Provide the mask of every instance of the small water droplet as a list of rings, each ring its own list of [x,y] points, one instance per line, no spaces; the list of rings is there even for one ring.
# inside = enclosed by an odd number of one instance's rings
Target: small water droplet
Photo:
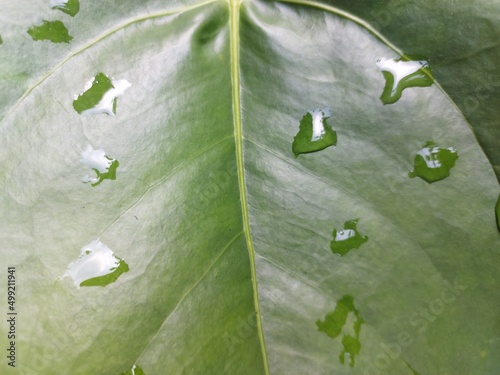
[[[313,152],[325,149],[327,147],[336,145],[337,141],[337,137],[336,133],[326,121],[327,119],[331,117],[331,111],[327,108],[321,110],[317,109],[306,113],[300,122],[299,131],[295,137],[292,146],[292,150],[296,158],[300,154]]]
[[[404,360],[404,361],[409,369],[410,369],[411,372],[412,370],[412,374],[415,375],[420,375],[420,373],[415,370],[408,362]]]
[[[333,231],[333,239],[330,244],[330,247],[333,253],[342,256],[346,254],[353,249],[357,249],[364,243],[368,241],[368,237],[361,235],[357,230],[357,225],[359,218],[354,220],[350,220],[344,223],[344,230],[337,231],[335,228]]]
[[[115,180],[116,178],[116,171],[120,163],[115,159],[108,157],[103,149],[94,149],[89,144],[82,153],[82,162],[90,168],[96,173],[96,177],[92,178],[88,175],[84,176],[82,180],[85,184],[90,182],[92,187],[99,185],[104,179]]]
[[[73,105],[74,109],[80,114],[84,116],[96,114],[105,114],[113,116],[116,114],[116,107],[117,97],[122,95],[131,85],[126,79],[116,81],[110,79],[103,73],[98,73],[97,75],[88,81],[84,87],[84,92],[74,98]]]
[[[30,27],[27,31],[33,40],[37,41],[44,40],[48,40],[54,43],[68,43],[74,38],[69,35],[68,31],[64,24],[60,21],[51,21],[43,20],[43,23],[39,26],[34,26]]]
[[[413,57],[415,59],[407,60],[402,58],[397,60],[393,59],[388,59],[382,58],[377,60],[376,65],[382,73],[386,81],[386,85],[380,98],[384,104],[392,104],[400,99],[404,89],[412,87],[427,87],[432,85],[433,80],[427,59],[423,58]]]
[[[429,141],[424,144],[422,149],[418,151],[414,159],[414,169],[409,173],[409,177],[413,178],[417,176],[429,183],[435,182],[444,179],[450,175],[450,169],[453,168],[458,157],[457,151],[453,147],[445,148],[438,148],[433,141]]]
[[[344,333],[342,340],[343,349],[339,356],[339,360],[341,364],[345,364],[345,357],[347,356],[350,361],[349,365],[353,367],[355,363],[355,356],[360,354],[361,345],[359,338],[361,327],[364,321],[355,307],[353,297],[349,295],[344,295],[337,303],[335,309],[326,315],[324,321],[319,320],[315,322],[319,331],[324,333],[331,338],[335,338],[339,336],[348,321],[348,317],[351,312],[354,316],[354,321],[352,325],[350,333]]]
[[[125,261],[116,257],[111,249],[97,239],[90,243],[81,249],[81,254],[77,260],[70,263],[67,270],[62,277],[70,277],[78,288],[85,286],[105,286],[116,281],[121,274],[129,271],[129,268]]]
[[[145,375],[144,371],[138,366],[136,365],[134,365],[130,370],[123,372],[119,375]]]
[[[51,0],[50,3],[50,7],[53,9],[57,9],[73,17],[79,12],[79,0]]]
[[[497,225],[498,230],[500,231],[500,194],[499,196],[496,205],[495,210]]]

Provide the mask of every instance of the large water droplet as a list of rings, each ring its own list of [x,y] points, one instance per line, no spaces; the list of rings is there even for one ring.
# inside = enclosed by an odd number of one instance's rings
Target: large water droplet
[[[384,104],[390,104],[394,103],[400,99],[404,89],[411,87],[424,87],[431,86],[433,82],[430,68],[426,59],[405,60],[402,58],[397,60],[381,58],[382,59],[377,60],[376,65],[383,74],[386,82],[383,92],[380,98]]]
[[[346,254],[353,249],[357,249],[364,243],[368,241],[368,237],[361,235],[357,230],[357,225],[359,219],[351,220],[344,223],[344,230],[333,229],[333,239],[330,244],[330,247],[333,253],[342,256]]]
[[[144,371],[138,366],[136,365],[134,365],[130,370],[123,372],[119,375],[145,375]]]
[[[92,178],[88,175],[84,176],[82,180],[85,184],[90,182],[93,187],[98,185],[105,179],[116,180],[116,170],[119,165],[118,160],[108,157],[103,149],[94,149],[89,144],[82,153],[82,162],[92,169],[96,173],[96,177]]]
[[[495,210],[497,225],[498,230],[500,231],[500,194],[499,196],[496,205]]]
[[[127,80],[111,80],[103,73],[99,73],[84,85],[84,92],[74,98],[73,105],[74,109],[80,114],[85,116],[95,114],[105,114],[113,116],[116,114],[116,107],[117,97],[123,94],[131,85]]]
[[[53,9],[57,9],[73,17],[79,12],[79,0],[51,0],[50,3],[50,7]]]
[[[60,21],[48,21],[44,20],[41,26],[33,26],[29,28],[27,32],[31,36],[33,40],[37,41],[42,40],[48,40],[54,43],[61,43],[63,42],[68,43],[74,38],[69,35],[68,31],[64,24]]]
[[[327,108],[321,110],[317,109],[306,113],[301,120],[299,127],[299,131],[295,137],[292,146],[292,150],[296,158],[299,154],[315,152],[337,144],[337,137],[336,133],[325,120],[331,117],[331,111]]]
[[[69,265],[67,271],[63,274],[62,278],[69,276],[77,287],[84,286],[105,286],[116,281],[121,274],[128,272],[129,268],[125,261],[116,257],[111,249],[97,239],[90,243],[81,249],[81,254],[78,259]]]
[[[355,363],[355,356],[360,354],[361,345],[359,338],[361,326],[364,322],[358,311],[354,306],[353,297],[349,295],[344,295],[337,303],[335,309],[326,315],[324,321],[317,320],[316,324],[319,332],[323,332],[331,338],[335,338],[339,336],[347,322],[350,313],[354,314],[354,321],[351,328],[352,332],[344,333],[342,340],[343,349],[339,356],[340,363],[344,364],[346,356],[350,358],[349,366],[353,367]]]
[[[417,176],[429,183],[435,182],[444,179],[450,175],[450,169],[455,166],[455,163],[458,158],[457,152],[453,147],[445,148],[438,148],[433,141],[428,141],[421,150],[419,150],[414,160],[414,169],[409,173],[409,177],[413,178]]]

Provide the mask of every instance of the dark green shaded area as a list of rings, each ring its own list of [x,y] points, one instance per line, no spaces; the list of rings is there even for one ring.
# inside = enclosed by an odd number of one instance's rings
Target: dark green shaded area
[[[99,179],[98,181],[91,184],[92,188],[100,184],[103,180],[107,179],[112,180],[116,180],[116,171],[119,166],[119,162],[115,159],[109,158],[108,156],[104,156],[109,160],[112,160],[112,162],[107,171],[108,172],[102,173],[98,171],[100,170],[94,169],[93,169],[95,172],[97,176],[95,176]]]
[[[1,37],[0,35],[0,44],[4,43],[3,42],[2,38]]]
[[[144,371],[138,366],[136,365],[134,365],[130,370],[123,372],[119,375],[145,375]]]
[[[333,253],[342,256],[346,254],[353,249],[357,249],[364,243],[368,241],[368,237],[361,235],[357,230],[357,225],[359,218],[354,220],[350,220],[344,223],[344,230],[337,231],[335,227],[333,233],[333,239],[330,244],[330,247]],[[341,236],[339,237],[345,236],[345,238],[337,239],[337,235]]]
[[[110,269],[114,271],[106,275],[93,278],[84,281],[79,285],[82,287],[99,286],[103,287],[115,282],[122,274],[129,271],[129,267],[125,261],[121,259],[117,268]]]
[[[497,226],[497,227],[500,232],[500,194],[496,204],[495,211]]]
[[[58,5],[51,8],[53,9],[57,9],[73,17],[79,12],[79,0],[69,0],[63,5]]]
[[[50,21],[44,20],[40,26],[33,26],[29,28],[27,32],[31,36],[33,40],[37,41],[44,40],[48,40],[54,43],[68,43],[74,38],[69,35],[68,31],[64,24],[60,21]]]
[[[359,340],[361,325],[365,322],[354,305],[353,297],[349,295],[345,295],[338,301],[334,310],[326,315],[324,321],[317,320],[316,324],[319,332],[323,332],[333,339],[340,335],[342,329],[346,324],[348,315],[350,312],[354,313],[356,319],[352,326],[355,333],[354,337],[349,334],[344,334],[342,341],[343,349],[339,356],[340,363],[344,364],[346,354],[349,356],[350,360],[349,366],[353,367],[355,363],[355,356],[360,354],[361,344]]]
[[[114,87],[111,81],[104,73],[100,72],[95,76],[93,81],[91,87],[80,95],[73,102],[73,108],[80,114],[84,111],[92,108],[98,104],[101,100],[107,91],[114,88]],[[116,99],[115,97],[113,108],[113,112],[116,113]]]
[[[424,66],[413,73],[408,75],[401,79],[395,88],[393,88],[395,79],[391,73],[386,71],[381,71],[385,79],[386,83],[380,98],[383,104],[392,104],[396,102],[401,98],[404,89],[412,87],[427,87],[432,85],[434,81],[432,77],[431,69],[427,66]],[[409,56],[411,57],[395,60],[396,62],[415,61],[427,61],[427,58],[420,56]]]
[[[414,169],[409,174],[409,178],[419,177],[430,183],[444,179],[450,175],[450,169],[454,167],[458,156],[457,152],[451,147],[446,149],[437,147],[433,141],[428,141],[417,154],[414,159]]]
[[[292,150],[296,158],[300,154],[313,152],[325,149],[327,147],[336,145],[337,141],[337,136],[335,132],[326,121],[327,118],[323,112],[322,122],[324,131],[319,139],[313,140],[313,115],[309,112],[303,116],[299,126],[299,131],[295,137],[292,146]]]

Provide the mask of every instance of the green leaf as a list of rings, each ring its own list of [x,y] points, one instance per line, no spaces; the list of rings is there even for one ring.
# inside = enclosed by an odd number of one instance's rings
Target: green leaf
[[[489,60],[497,52],[495,7],[491,2],[395,2],[391,5],[365,1],[340,3],[349,11],[334,7],[336,2],[204,1],[88,2],[68,24],[74,39],[71,43],[38,43],[25,34],[28,28],[61,13],[32,1],[3,13],[10,25],[0,25],[6,43],[0,48],[0,121],[1,241],[0,298],[8,299],[6,267],[16,267],[16,299],[13,307],[18,316],[15,334],[16,370],[1,360],[0,373],[48,374],[380,374],[496,374],[498,370],[500,292],[498,271],[500,239],[495,220],[500,192],[494,168],[498,138],[485,136],[496,109],[494,92],[484,100],[484,114],[464,110],[477,79],[485,76],[471,68],[481,66],[498,77],[498,67]],[[413,53],[427,55],[435,80],[431,85],[408,85],[396,102],[385,106],[380,98],[387,83],[376,62],[409,58]],[[429,139],[444,149],[452,147],[460,157],[447,177],[433,184],[407,175],[415,166],[415,155]],[[358,230],[351,219],[357,218],[363,244],[341,256],[331,252],[332,235],[343,222],[347,230]],[[68,275],[83,246],[105,243],[107,257],[89,257],[75,284]],[[329,120],[322,111],[321,122],[332,138],[322,147],[302,148],[314,135],[313,113],[319,108],[332,108]],[[388,27],[373,24],[372,11],[392,15]],[[81,178],[94,169],[101,183],[91,188]],[[5,340],[11,330],[4,312],[0,335]],[[471,48],[457,52],[457,37]],[[477,33],[464,33],[464,24],[475,26]],[[450,35],[454,21],[460,33]]]

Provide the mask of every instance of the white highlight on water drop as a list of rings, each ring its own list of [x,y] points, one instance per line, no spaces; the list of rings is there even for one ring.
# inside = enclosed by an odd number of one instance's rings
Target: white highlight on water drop
[[[390,59],[382,58],[377,60],[376,64],[380,71],[385,71],[391,74],[394,78],[394,80],[391,94],[394,94],[397,90],[397,88],[401,80],[423,68],[428,68],[428,62],[424,60],[414,61],[397,61],[394,59]]]
[[[97,170],[101,174],[108,172],[110,167],[115,160],[106,156],[106,152],[101,148],[97,149],[93,149],[92,145],[88,145],[82,153],[82,157],[81,161],[90,168]],[[88,175],[85,175],[82,179],[83,182],[88,182],[95,183],[99,181],[99,177],[92,178]]]
[[[50,3],[50,7],[53,8],[60,7],[62,8],[67,4],[68,0],[51,0]]]
[[[310,111],[309,112],[312,116],[312,136],[311,141],[316,141],[322,138],[325,133],[325,129],[323,119],[331,117],[331,111],[328,107],[322,110],[318,109]]]
[[[421,156],[425,162],[427,167],[431,169],[438,168],[442,166],[441,162],[438,158],[438,154],[441,149],[438,147],[427,147],[418,151],[417,154]],[[456,150],[452,147],[450,147],[446,149],[453,153],[456,153]]]
[[[114,104],[115,99],[119,96],[123,95],[126,90],[131,87],[131,83],[124,79],[116,81],[114,80],[110,81],[114,87],[109,89],[103,96],[99,102],[93,107],[81,112],[81,116],[85,116],[97,114],[106,114],[112,116],[116,115],[113,110]],[[90,89],[94,81],[95,77],[94,77],[86,83],[84,87],[84,92]],[[75,96],[75,100],[79,97]]]
[[[113,272],[119,265],[120,261],[108,247],[99,240],[95,240],[82,248],[79,258],[75,261],[71,262],[66,271],[61,278],[70,277],[73,281],[75,285],[79,288],[81,283],[89,279],[107,275]]]
[[[341,231],[337,231],[335,238],[335,241],[344,241],[356,235],[356,231],[355,231],[351,229],[345,229]]]

